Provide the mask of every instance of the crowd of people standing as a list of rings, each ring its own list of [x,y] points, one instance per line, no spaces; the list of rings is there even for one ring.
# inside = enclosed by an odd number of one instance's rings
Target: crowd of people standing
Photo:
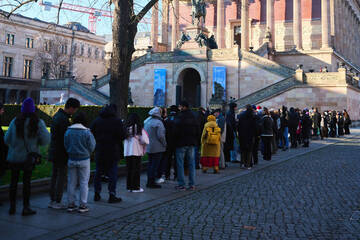
[[[105,106],[94,121],[88,125],[85,114],[79,110],[81,104],[77,99],[69,98],[64,107],[54,115],[49,133],[43,120],[38,118],[33,100],[27,97],[22,104],[21,113],[12,120],[5,135],[0,131],[1,137],[0,174],[4,173],[7,164],[11,172],[9,215],[16,214],[16,200],[17,188],[20,172],[23,172],[23,216],[37,214],[30,206],[31,182],[32,172],[39,159],[39,146],[50,144],[48,158],[52,165],[49,209],[66,209],[70,212],[77,211],[81,213],[89,211],[87,204],[88,198],[91,159],[94,155],[96,167],[94,179],[94,202],[101,201],[102,181],[105,175],[108,180],[108,203],[118,203],[123,200],[117,195],[118,164],[121,158],[125,158],[127,169],[127,191],[134,193],[140,193],[144,191],[140,183],[142,159],[146,154],[148,159],[146,188],[160,188],[163,182],[172,180],[177,181],[176,189],[180,191],[185,190],[194,190],[196,185],[196,170],[201,168],[203,173],[207,173],[211,168],[216,175],[231,162],[239,163],[241,168],[250,169],[259,163],[259,151],[265,161],[270,161],[273,155],[280,149],[284,151],[300,146],[309,147],[310,139],[334,137],[350,134],[351,119],[346,110],[342,112],[330,111],[319,112],[317,108],[307,109],[297,109],[284,106],[280,109],[269,109],[261,106],[249,105],[238,111],[236,103],[230,103],[226,112],[221,109],[207,110],[201,108],[196,111],[191,110],[188,103],[184,101],[177,106],[170,106],[169,111],[165,108],[155,107],[149,111],[149,116],[143,123],[136,113],[128,114],[126,121],[117,117],[117,107],[112,104]],[[67,176],[67,205],[63,204],[63,194]],[[76,188],[79,184],[79,204],[76,203]],[[3,105],[0,105],[0,115],[4,113]],[[188,175],[188,182],[184,177]]]

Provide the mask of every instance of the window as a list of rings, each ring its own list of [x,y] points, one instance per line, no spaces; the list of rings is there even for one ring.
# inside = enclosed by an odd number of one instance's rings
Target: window
[[[72,50],[72,54],[76,56],[77,54],[77,45],[76,42],[73,46]]]
[[[92,57],[91,56],[92,50],[91,52],[91,47],[89,47],[88,50],[88,57]]]
[[[31,79],[32,62],[32,60],[25,59],[24,62],[24,79]]]
[[[50,52],[51,50],[51,48],[52,44],[50,40],[45,40],[44,45],[44,49],[46,52]]]
[[[105,57],[105,51],[102,51],[102,55],[101,58],[104,59]]]
[[[26,48],[34,48],[34,39],[30,38],[26,38],[25,45]]]
[[[99,50],[97,47],[95,50],[95,59],[98,59],[99,55]]]
[[[67,45],[66,44],[62,44],[60,47],[61,54],[67,54]]]
[[[65,78],[66,70],[66,65],[60,65],[60,69],[59,76],[60,80],[62,78]]]
[[[13,59],[12,57],[4,57],[3,75],[6,77],[11,77],[12,73],[12,69]]]
[[[14,41],[15,35],[13,34],[8,33],[7,35],[6,33],[6,44],[9,45],[14,45]]]
[[[50,74],[50,63],[46,62],[47,63],[44,63],[42,71],[42,77],[46,79],[48,79]]]
[[[81,45],[80,54],[80,56],[83,56],[84,52],[84,45]]]

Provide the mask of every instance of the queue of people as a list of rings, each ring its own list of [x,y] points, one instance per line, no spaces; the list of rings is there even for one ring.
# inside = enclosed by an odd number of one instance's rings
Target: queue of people
[[[90,162],[93,156],[96,163],[94,182],[94,202],[102,200],[102,180],[105,175],[108,179],[108,203],[118,203],[123,200],[117,195],[118,164],[123,155],[127,168],[126,190],[132,193],[145,192],[140,183],[142,159],[146,154],[148,160],[146,189],[161,188],[162,183],[172,180],[177,181],[176,190],[196,190],[196,170],[201,168],[204,175],[212,168],[212,173],[217,174],[232,162],[239,163],[241,168],[250,169],[259,163],[259,151],[265,161],[270,161],[273,155],[280,149],[284,151],[300,146],[309,147],[310,139],[334,137],[350,134],[351,119],[346,110],[342,112],[326,111],[321,114],[317,108],[301,110],[284,106],[277,110],[248,104],[245,109],[238,110],[236,103],[230,103],[225,114],[220,108],[212,111],[201,108],[197,111],[192,111],[184,100],[179,106],[171,106],[168,113],[166,108],[155,107],[149,111],[149,116],[143,123],[136,113],[129,114],[125,121],[117,117],[117,106],[112,104],[105,106],[94,121],[88,125],[85,114],[79,110],[81,104],[77,99],[69,98],[66,103],[64,109],[60,109],[54,116],[49,133],[43,120],[38,118],[33,100],[27,97],[22,104],[21,113],[13,119],[5,136],[1,129],[1,162],[1,175],[4,171],[6,158],[11,172],[9,215],[16,214],[16,201],[17,185],[20,173],[23,172],[23,217],[37,213],[30,208],[31,178],[33,169],[39,162],[39,146],[50,144],[48,158],[52,165],[49,209],[66,209],[70,212],[77,211],[81,213],[89,211],[87,204],[88,198],[90,171]],[[67,204],[63,204],[63,192],[67,178]],[[78,204],[75,189],[79,185],[80,194]],[[0,115],[3,114],[3,105],[0,105]],[[188,182],[184,177],[188,175]]]

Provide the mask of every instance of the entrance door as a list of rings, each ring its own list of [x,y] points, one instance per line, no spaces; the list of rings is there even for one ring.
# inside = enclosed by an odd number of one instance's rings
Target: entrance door
[[[179,90],[180,91],[182,92],[182,97],[181,99],[188,102],[191,107],[200,107],[201,105],[201,83],[200,85],[201,80],[200,75],[195,69],[189,68],[183,71],[180,75],[180,83],[182,83],[182,88],[178,87],[177,90],[177,94]]]

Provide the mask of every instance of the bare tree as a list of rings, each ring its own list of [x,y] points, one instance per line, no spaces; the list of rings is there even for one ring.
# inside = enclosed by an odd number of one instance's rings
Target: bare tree
[[[112,28],[113,36],[113,49],[111,61],[110,97],[110,102],[118,105],[119,113],[120,117],[126,117],[127,113],[129,80],[130,76],[132,55],[135,51],[134,42],[137,31],[138,25],[151,8],[159,1],[157,0],[148,0],[144,6],[141,6],[132,0],[109,0],[109,3],[114,5],[114,11]],[[9,6],[12,10],[4,15],[9,18],[14,12],[26,5],[38,1],[36,0],[7,0],[7,2],[12,2],[13,5]],[[64,0],[60,0],[60,8],[63,1]],[[60,11],[59,9],[57,18],[58,20]]]
[[[35,64],[38,69],[42,69],[44,77],[55,79],[64,78],[65,74],[68,69],[68,65],[70,61],[70,58],[68,46],[68,41],[64,38],[58,36],[48,39],[44,37],[40,37],[40,43],[37,49],[37,53],[35,57]]]

